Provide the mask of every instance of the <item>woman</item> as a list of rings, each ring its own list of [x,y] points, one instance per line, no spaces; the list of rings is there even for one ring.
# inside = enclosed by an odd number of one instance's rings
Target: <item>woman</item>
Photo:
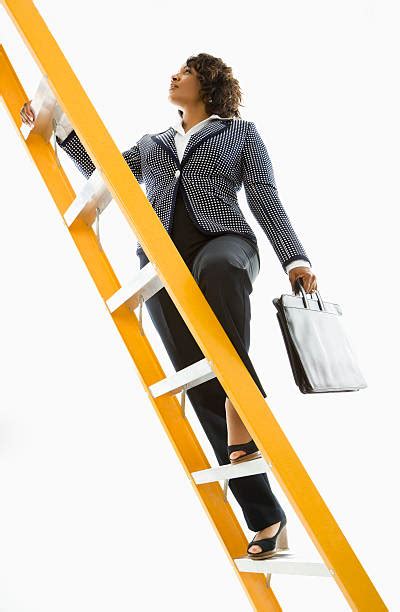
[[[139,182],[151,177],[156,173],[160,184],[160,172],[167,172],[157,155],[165,154],[167,140],[162,141],[160,136],[172,133],[174,150],[165,159],[171,163],[171,156],[182,169],[175,172],[176,181],[166,215],[157,201],[167,201],[162,192],[148,197],[189,269],[264,397],[266,394],[248,355],[250,340],[250,297],[253,283],[259,272],[260,258],[256,238],[238,206],[234,194],[240,185],[229,179],[226,159],[235,151],[242,152],[242,159],[237,155],[236,173],[240,168],[249,204],[254,215],[267,234],[280,258],[294,292],[296,279],[301,277],[306,293],[317,290],[317,283],[308,258],[294,231],[278,197],[268,153],[253,123],[241,120],[239,110],[241,95],[240,87],[231,70],[221,59],[204,53],[189,58],[172,79],[169,95],[170,102],[178,107],[179,119],[172,129],[157,136],[147,136],[145,154],[136,146],[122,154]],[[191,403],[221,465],[251,460],[261,455],[218,380],[215,378],[187,391]],[[229,480],[229,486],[242,509],[249,529],[257,532],[247,550],[248,556],[255,559],[267,558],[287,545],[285,513],[271,490],[267,475],[263,473]],[[176,371],[205,358],[164,287],[145,303]],[[65,115],[58,114],[57,141],[87,178],[95,168]],[[195,187],[188,198],[188,178],[184,189],[183,157],[191,153],[190,165],[186,162],[186,178],[190,175]],[[35,118],[30,104],[26,103],[21,110],[22,121],[32,126]],[[140,269],[150,261],[139,244]],[[217,150],[218,136],[225,136],[225,150]],[[154,165],[146,175],[143,163],[149,164],[153,160]],[[215,131],[211,131],[211,121],[218,122]],[[259,176],[253,162],[258,157]],[[169,176],[166,185],[172,183]]]

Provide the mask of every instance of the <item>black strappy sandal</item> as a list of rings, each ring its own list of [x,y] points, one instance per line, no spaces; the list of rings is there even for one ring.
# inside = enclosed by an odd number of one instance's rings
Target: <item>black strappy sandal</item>
[[[247,557],[253,559],[266,559],[278,552],[288,550],[287,527],[286,528],[287,520],[285,516],[281,521],[279,528],[276,534],[269,538],[254,540],[257,534],[254,537],[252,541],[248,544],[247,551]],[[248,550],[254,545],[260,546],[262,550],[257,553],[252,553]]]
[[[234,464],[259,458],[263,457],[261,453],[258,449],[253,439],[248,442],[240,444],[228,445],[228,455],[230,458],[230,454],[236,451],[243,450],[247,453],[235,459],[230,459],[230,463]]]

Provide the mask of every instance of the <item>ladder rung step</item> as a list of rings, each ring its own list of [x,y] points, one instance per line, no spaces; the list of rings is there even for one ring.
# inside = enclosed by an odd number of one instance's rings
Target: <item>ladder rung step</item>
[[[159,397],[163,395],[175,395],[184,388],[189,389],[216,377],[207,359],[204,358],[166,378],[159,381],[149,386],[149,389],[153,397]]]
[[[306,576],[333,577],[333,576],[326,565],[320,561],[311,561],[299,556],[282,552],[269,559],[261,560],[256,560],[245,557],[236,558],[234,561],[240,572],[266,573],[299,575]]]
[[[53,126],[52,122],[56,106],[57,101],[49,85],[46,76],[43,76],[40,81],[37,89],[32,99],[31,105],[34,111],[35,117],[35,122],[33,128],[31,128],[26,124],[22,124],[21,130],[26,138],[31,133],[41,136],[47,143],[50,139],[53,131]]]
[[[264,458],[260,458],[240,463],[235,465],[231,464],[222,465],[217,467],[192,472],[192,476],[196,484],[201,484],[241,477],[263,473],[270,467]]]
[[[99,213],[101,213],[113,199],[112,195],[103,179],[100,171],[96,168],[86,182],[64,214],[64,218],[69,228],[79,215],[88,225],[92,225],[96,217],[96,208],[99,208]]]
[[[111,313],[125,303],[133,310],[138,306],[140,295],[142,295],[144,302],[161,289],[163,288],[163,284],[157,273],[155,268],[151,262],[144,265],[127,284],[122,287],[106,301],[106,303]]]

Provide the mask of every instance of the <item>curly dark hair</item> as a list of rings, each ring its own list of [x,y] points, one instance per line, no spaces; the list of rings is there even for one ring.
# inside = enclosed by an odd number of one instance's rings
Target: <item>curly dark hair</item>
[[[239,109],[242,95],[238,80],[233,77],[232,68],[226,65],[221,58],[215,57],[206,53],[190,56],[186,61],[186,66],[193,66],[198,74],[198,78],[200,82],[200,96],[205,105],[205,109],[208,114],[217,114],[223,117],[241,117]],[[178,112],[183,118],[183,112],[179,108]]]

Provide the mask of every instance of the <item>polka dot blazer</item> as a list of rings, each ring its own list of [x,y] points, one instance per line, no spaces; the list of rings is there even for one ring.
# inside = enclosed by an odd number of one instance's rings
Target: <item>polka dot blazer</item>
[[[186,201],[190,206],[199,229],[206,234],[220,235],[226,232],[234,232],[257,241],[255,234],[238,205],[237,193],[243,185],[250,210],[265,233],[285,271],[285,266],[296,259],[303,259],[312,264],[295,232],[279,198],[271,162],[265,145],[254,122],[236,118],[214,119],[205,123],[203,128],[191,135],[184,152],[183,159],[179,160],[175,144],[175,131],[173,127],[156,134],[145,134],[133,147],[121,153],[138,181],[145,184],[147,197],[168,233],[170,232],[177,191],[180,183]],[[95,167],[74,130],[62,141],[57,137],[58,144],[72,159],[80,171],[89,179]],[[138,241],[136,253],[142,248]]]

